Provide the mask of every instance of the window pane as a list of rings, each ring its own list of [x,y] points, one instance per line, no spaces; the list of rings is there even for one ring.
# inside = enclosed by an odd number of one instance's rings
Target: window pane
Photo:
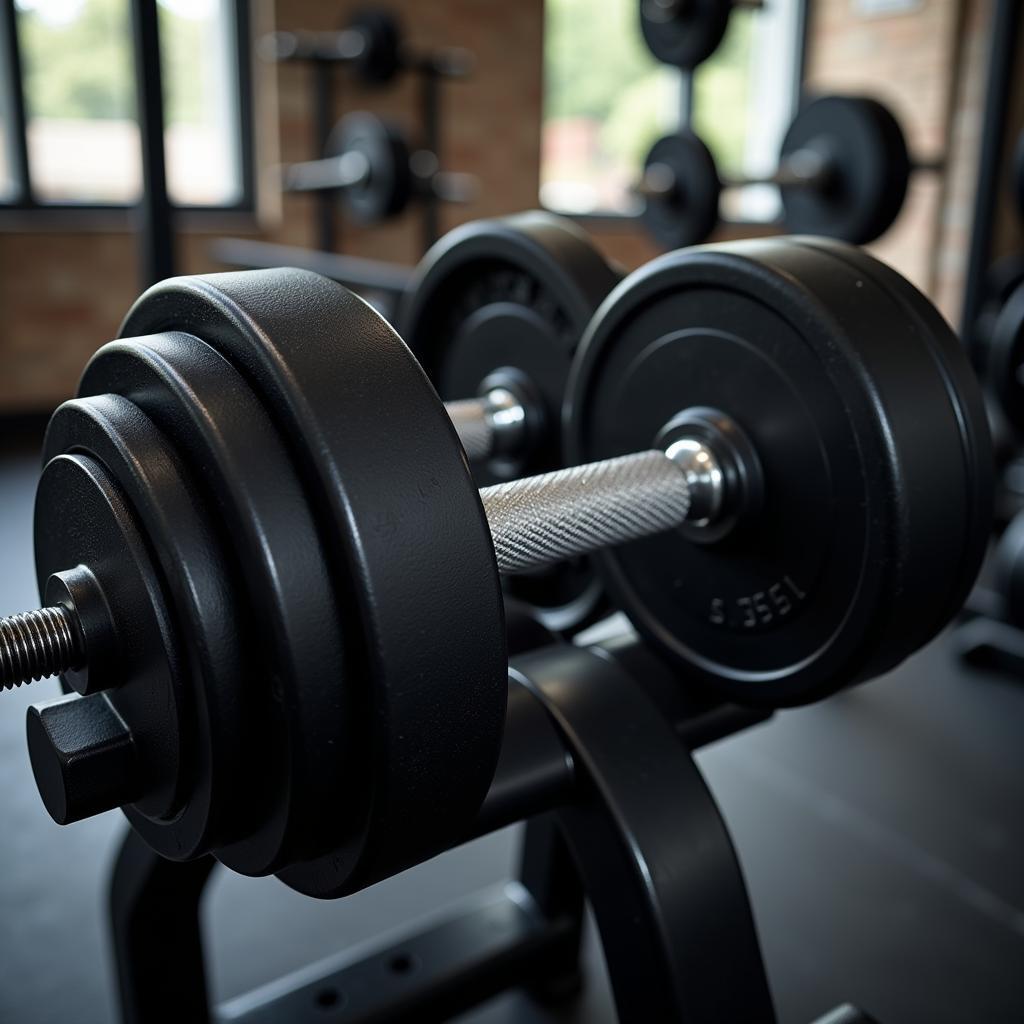
[[[35,196],[42,201],[117,203],[136,201],[140,186],[138,129],[134,119],[134,95],[127,0],[16,0],[23,66],[29,159]]]
[[[796,82],[802,0],[774,0],[757,11],[736,9],[731,16],[725,38],[716,52],[694,74],[693,127],[709,146],[723,178],[768,174],[775,169],[782,138],[795,112]],[[771,187],[726,190],[722,199],[722,212],[728,220],[771,220],[779,211],[778,191]]]
[[[169,193],[176,203],[195,205],[229,205],[241,199],[238,81],[233,3],[228,0],[158,0],[166,109],[166,156]]]
[[[549,208],[576,213],[599,211],[633,213],[638,208],[628,189],[637,178],[647,150],[656,138],[674,129],[679,124],[681,80],[679,73],[656,62],[641,39],[637,0],[547,0],[545,7],[545,88],[541,188],[542,203]]]

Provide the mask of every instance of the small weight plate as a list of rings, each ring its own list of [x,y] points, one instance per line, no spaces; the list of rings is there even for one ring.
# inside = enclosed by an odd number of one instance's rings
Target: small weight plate
[[[544,212],[529,212],[508,217],[474,222],[453,230],[431,248],[418,267],[399,314],[399,329],[445,401],[472,397],[486,389],[488,383],[505,382],[530,396],[533,428],[526,450],[520,457],[495,459],[473,468],[479,487],[564,466],[560,427],[564,394],[572,358],[590,316],[620,278],[577,224]],[[549,629],[570,633],[590,621],[600,606],[601,591],[585,559],[535,575],[505,580],[508,593],[525,602]]]
[[[882,235],[894,222],[904,202],[909,181],[910,161],[903,133],[893,114],[883,104],[865,96],[827,96],[815,98],[802,107],[785,135],[780,154],[780,164],[795,152],[809,147],[824,153],[832,171],[824,186],[788,185],[780,187],[786,231],[826,236],[865,245]]]
[[[345,674],[341,632],[333,605],[333,596],[312,516],[285,449],[262,407],[236,370],[212,348],[190,335],[175,333],[126,340],[103,347],[91,361],[80,384],[80,395],[119,394],[141,407],[192,468],[198,483],[205,488],[207,508],[218,513],[243,586],[235,598],[239,618],[246,617],[246,646],[251,668],[248,696],[252,711],[247,739],[260,738],[247,748],[247,798],[238,802],[256,812],[239,830],[244,839],[217,850],[218,859],[235,870],[250,875],[270,873],[296,853],[296,837],[331,836],[334,824],[364,810],[365,795],[346,790],[362,731],[344,688],[335,682]]]
[[[720,44],[725,34],[732,8],[732,0],[640,0],[640,21],[643,38],[655,59],[687,71],[692,70],[713,54]]]
[[[222,539],[214,533],[197,488],[166,439],[137,407],[120,396],[103,394],[62,404],[49,423],[43,448],[46,464],[68,452],[95,461],[123,495],[130,521],[151,551],[174,626],[181,666],[171,672],[171,688],[153,677],[163,678],[161,647],[154,644],[152,671],[133,675],[109,697],[139,741],[145,762],[169,771],[181,760],[181,803],[165,813],[151,802],[170,784],[169,778],[149,778],[150,795],[124,812],[133,826],[154,849],[170,859],[185,860],[207,852],[230,837],[246,775],[238,708],[244,697],[244,657],[227,568],[221,559]],[[64,502],[74,500],[75,491],[61,499],[47,492],[38,501],[35,527],[37,572],[42,584],[50,573],[69,568],[68,562],[81,550],[81,564],[91,566],[102,583],[123,570],[121,561],[107,574],[102,569],[116,559],[129,563],[131,547],[117,551],[117,536],[101,518],[96,521],[97,538],[88,537],[88,525]],[[162,614],[163,603],[150,591],[153,613]]]
[[[667,249],[680,248],[702,242],[710,236],[718,221],[721,186],[713,156],[703,141],[694,133],[684,129],[655,141],[645,160],[645,172],[658,165],[668,168],[675,185],[667,195],[646,198],[641,216],[645,227],[659,243]]]
[[[895,273],[855,249],[819,240],[781,239],[683,251],[660,257],[625,280],[607,299],[584,338],[568,391],[567,430],[575,460],[599,459],[653,447],[668,424],[687,408],[711,406],[730,416],[753,442],[763,478],[763,502],[730,531],[699,544],[680,531],[628,544],[599,558],[608,588],[643,635],[721,697],[762,706],[796,705],[886,670],[930,638],[955,613],[979,567],[990,525],[992,492],[991,453],[982,402],[963,352],[931,304]]]
[[[987,346],[985,375],[1005,417],[1018,431],[1024,431],[1024,284],[1010,294],[995,320]]]
[[[412,196],[412,182],[409,147],[400,128],[368,112],[354,112],[343,117],[332,130],[325,147],[325,157],[338,157],[345,153],[359,153],[366,161],[369,172],[363,181],[340,190],[339,195],[344,206],[359,223],[371,224],[397,216],[404,211]]]
[[[138,336],[182,329],[199,337],[233,365],[259,399],[286,445],[313,513],[348,652],[345,675],[325,682],[344,689],[364,712],[365,753],[348,784],[369,794],[366,818],[337,822],[346,832],[331,849],[309,849],[302,860],[278,873],[294,889],[320,896],[342,895],[439,852],[465,833],[488,789],[500,748],[507,695],[507,664],[500,588],[489,530],[450,419],[414,358],[387,323],[364,302],[335,282],[306,271],[284,269],[173,279],[152,287],[130,311],[121,333]]]
[[[394,15],[382,9],[374,8],[359,11],[348,22],[347,29],[359,32],[364,40],[363,50],[356,58],[353,65],[357,75],[363,82],[373,85],[382,85],[391,81],[402,67],[400,42],[401,38],[400,27]]]
[[[174,632],[159,581],[131,511],[116,483],[95,459],[82,453],[56,455],[46,463],[36,492],[35,525],[36,565],[41,596],[51,574],[87,565],[102,588],[103,598],[117,631],[112,653],[116,659],[117,679],[97,679],[92,685],[116,684],[107,692],[112,704],[123,718],[136,722],[134,737],[144,789],[135,807],[141,815],[174,817],[182,802],[181,727],[183,673]]]

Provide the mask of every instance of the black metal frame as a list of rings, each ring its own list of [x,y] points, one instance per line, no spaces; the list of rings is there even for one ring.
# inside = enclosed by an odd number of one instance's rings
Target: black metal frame
[[[9,134],[13,175],[18,191],[13,199],[0,198],[0,216],[9,211],[43,211],[61,213],[69,210],[94,212],[131,210],[136,203],[112,204],[77,202],[40,202],[34,195],[27,147],[26,116],[21,54],[18,39],[14,0],[0,0],[0,86],[8,100]],[[252,73],[249,0],[233,0],[234,34],[238,105],[238,136],[240,180],[240,193],[237,202],[223,205],[174,205],[175,210],[199,213],[250,212],[255,208],[255,182],[253,146]],[[140,35],[133,28],[132,37],[133,66],[138,69],[148,62],[140,59]],[[137,97],[140,121],[146,116],[145,99],[141,92]],[[138,22],[133,8],[133,23]]]
[[[441,165],[441,129],[443,108],[442,87],[447,76],[436,62],[428,58],[412,62],[407,69],[417,78],[419,126],[415,146],[433,153]],[[313,152],[317,158],[325,153],[328,139],[335,125],[340,83],[345,79],[339,72],[339,62],[323,59],[310,59],[305,62],[310,66],[313,116],[312,120]],[[325,190],[316,194],[317,251],[325,254],[336,253],[341,247],[341,232],[337,210],[336,191]],[[425,253],[440,237],[440,199],[429,189],[417,195],[417,205],[420,212],[422,248]]]
[[[347,1022],[441,1021],[511,987],[523,987],[539,1002],[557,1001],[578,991],[584,896],[590,903],[599,930],[620,1022],[776,1020],[743,877],[721,816],[692,757],[691,748],[760,720],[763,714],[689,702],[652,664],[647,652],[628,646],[596,652],[566,647],[524,655],[510,669],[510,699],[503,756],[472,836],[528,817],[518,880],[477,895],[427,926],[383,947],[356,950],[214,1008],[209,1005],[198,915],[200,900],[214,865],[212,857],[181,865],[162,860],[131,832],[122,847],[111,881],[109,905],[124,1024],[168,1020],[300,1023],[324,1020],[324,1009],[343,1010]],[[650,667],[652,678],[639,682],[633,673]]]
[[[983,299],[985,279],[991,258],[993,223],[997,200],[1002,192],[1001,174],[1007,117],[1016,63],[1018,32],[1022,12],[1019,0],[998,0],[991,22],[985,102],[972,221],[972,227],[961,319],[961,336],[967,338],[973,335]]]

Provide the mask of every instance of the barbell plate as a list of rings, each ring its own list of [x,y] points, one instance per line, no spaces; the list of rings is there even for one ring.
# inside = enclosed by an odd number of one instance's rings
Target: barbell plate
[[[706,144],[692,131],[681,129],[675,133],[662,137],[655,142],[645,160],[645,172],[653,166],[662,165],[670,169],[676,187],[668,195],[645,198],[641,216],[644,226],[665,249],[676,249],[703,242],[710,236],[718,221],[721,186],[714,159]]]
[[[339,190],[339,200],[358,223],[372,224],[397,216],[405,210],[412,196],[413,187],[410,166],[410,150],[401,129],[376,115],[361,111],[346,115],[334,127],[325,146],[325,157],[338,157],[345,153],[360,153],[370,170],[364,181]]]
[[[280,873],[290,886],[318,896],[338,896],[439,852],[474,814],[486,792],[500,749],[507,685],[501,594],[491,542],[479,499],[443,405],[407,348],[380,315],[340,285],[308,272],[286,269],[168,280],[149,290],[130,311],[122,333],[137,336],[176,330],[193,332],[232,364],[258,398],[286,444],[316,522],[325,564],[335,591],[335,605],[348,650],[344,677],[308,680],[308,685],[345,687],[362,713],[368,753],[347,785],[370,793],[366,820],[337,822],[346,832],[331,849],[309,848],[303,860]]]
[[[663,444],[668,423],[690,406],[716,407],[734,420],[755,445],[763,473],[762,504],[757,514],[701,544],[686,530],[633,543],[598,557],[609,592],[649,640],[719,696],[756,705],[780,706],[807,702],[890,668],[941,628],[956,610],[979,567],[991,516],[991,451],[977,385],[957,341],[927,300],[882,264],[847,247],[818,240],[780,239],[669,253],[634,273],[608,297],[584,338],[568,394],[567,428],[572,458],[580,463]]]
[[[661,62],[689,71],[695,68],[713,54],[721,43],[726,31],[732,8],[732,0],[683,0],[670,9],[654,0],[640,0],[640,21],[643,38],[654,57]]]
[[[780,187],[786,231],[793,233],[821,235],[863,245],[878,238],[893,224],[903,205],[909,181],[910,161],[902,129],[886,106],[869,97],[829,95],[815,98],[803,105],[785,135],[780,154],[780,164],[795,151],[824,143],[833,169],[833,180],[828,188],[788,185]]]
[[[497,458],[472,467],[479,486],[563,467],[561,411],[572,358],[592,314],[621,277],[577,225],[565,218],[534,211],[498,219],[476,221],[453,230],[431,248],[417,268],[398,317],[399,330],[445,401],[473,397],[492,384],[507,384],[529,391],[534,418],[525,450],[518,456]],[[506,581],[507,592],[526,603],[549,629],[570,633],[590,621],[599,609],[601,591],[586,559],[578,559],[545,572]]]

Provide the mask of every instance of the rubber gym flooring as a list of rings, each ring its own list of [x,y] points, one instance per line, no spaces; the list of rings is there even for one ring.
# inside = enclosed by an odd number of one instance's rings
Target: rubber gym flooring
[[[783,1022],[806,1022],[842,1001],[854,1001],[885,1024],[1024,1021],[1024,681],[969,674],[956,666],[942,638],[891,675],[816,706],[789,712],[697,755],[733,834],[746,875],[779,1016]],[[51,823],[35,793],[23,739],[25,705],[58,692],[49,680],[0,697],[0,1024],[100,1024],[117,1019],[102,911],[108,866],[125,827],[119,812],[63,829]],[[352,945],[393,930],[510,874],[516,858],[516,828],[469,845],[344,901],[326,903],[304,899],[272,879],[254,880],[219,872],[207,897],[205,923],[213,994],[220,1001]],[[35,607],[30,520],[38,438],[0,434],[0,615]],[[555,1020],[597,1023],[613,1020],[598,949],[590,937],[586,994],[558,1015],[542,1014],[515,992],[459,1019],[476,1024]]]

